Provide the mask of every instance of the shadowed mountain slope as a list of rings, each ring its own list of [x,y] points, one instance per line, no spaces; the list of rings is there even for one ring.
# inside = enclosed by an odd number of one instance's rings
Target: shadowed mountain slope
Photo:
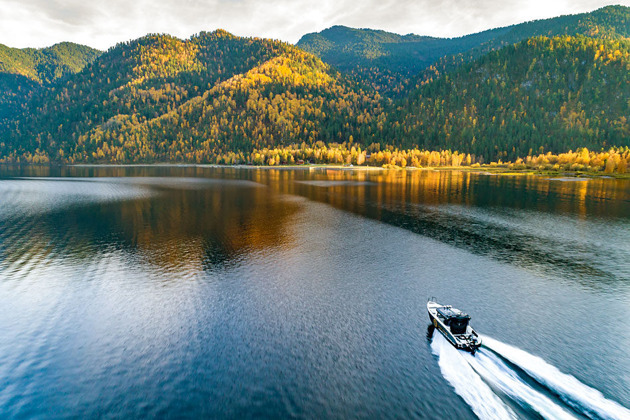
[[[441,71],[448,63],[449,69],[478,57],[492,50],[513,44],[534,36],[582,35],[614,40],[630,37],[630,8],[622,6],[608,6],[589,13],[562,16],[550,19],[538,20],[491,30],[456,38],[437,38],[410,34],[404,36],[387,32],[368,29],[356,29],[340,26],[335,26],[318,33],[305,34],[297,44],[300,48],[317,55],[340,70],[353,73],[365,82],[372,85],[381,91],[390,93],[403,91],[410,78],[435,63]]]

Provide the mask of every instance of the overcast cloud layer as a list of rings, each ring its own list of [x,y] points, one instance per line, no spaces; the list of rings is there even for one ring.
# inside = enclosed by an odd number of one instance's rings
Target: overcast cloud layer
[[[255,36],[278,39],[294,43],[305,33],[320,31],[333,25],[375,28],[403,34],[412,33],[444,37],[453,37],[530,20],[590,11],[609,4],[619,4],[630,6],[630,0],[608,1],[594,0],[398,0],[119,0],[0,0],[0,43],[13,47],[43,47],[62,41],[71,41],[106,50],[118,42],[137,38],[148,33],[168,33],[184,39],[202,30],[211,31],[220,27],[240,36]]]

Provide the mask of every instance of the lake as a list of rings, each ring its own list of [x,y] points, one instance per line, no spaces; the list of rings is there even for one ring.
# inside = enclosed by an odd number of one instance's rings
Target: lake
[[[190,166],[19,168],[0,166],[0,418],[136,417],[219,418],[630,418],[630,403],[630,179],[550,179],[537,176],[500,176],[458,171],[398,171],[319,168],[290,169],[198,167]],[[429,335],[426,303],[429,296],[468,312],[485,345],[474,357],[454,349],[438,334]]]

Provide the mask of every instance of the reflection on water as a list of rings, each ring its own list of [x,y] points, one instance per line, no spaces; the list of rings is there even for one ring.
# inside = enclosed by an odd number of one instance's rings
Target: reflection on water
[[[0,205],[0,215],[12,226],[3,229],[2,235],[7,241],[14,235],[23,244],[24,233],[37,223],[38,244],[49,244],[50,252],[61,253],[64,246],[86,248],[86,242],[110,246],[110,240],[101,241],[101,237],[115,235],[117,246],[135,247],[145,261],[178,270],[194,262],[204,265],[223,255],[237,255],[239,249],[254,247],[263,250],[277,242],[291,239],[282,237],[282,226],[296,209],[290,202],[269,201],[266,186],[281,194],[302,196],[418,233],[493,258],[539,270],[562,270],[579,281],[588,282],[597,278],[596,285],[630,277],[630,264],[626,263],[630,250],[630,224],[630,189],[627,180],[597,179],[575,182],[530,176],[500,176],[454,171],[384,171],[325,169],[306,170],[262,169],[256,170],[189,166],[175,167],[113,167],[20,167],[18,175],[48,177],[5,181],[2,186],[3,201]],[[23,247],[18,245],[6,251],[5,260],[10,263],[22,258]],[[14,222],[11,214],[24,215],[35,211],[46,211],[38,218]],[[26,241],[29,252],[38,252]],[[70,250],[71,256],[83,255]]]
[[[529,176],[503,177],[461,172],[312,169],[257,169],[201,167],[3,167],[0,173],[0,417],[140,417],[337,417],[474,418],[474,410],[452,391],[426,341],[425,297],[434,295],[473,314],[476,329],[543,358],[609,398],[623,403],[630,400],[627,347],[630,343],[630,186],[628,181],[601,179],[573,182]]]
[[[630,204],[629,180],[597,179],[578,182],[566,182],[534,176],[499,176],[459,171],[375,171],[328,169],[306,171],[270,170],[252,171],[252,178],[258,182],[275,183],[287,193],[304,191],[310,186],[309,194],[319,200],[327,200],[333,205],[359,211],[372,201],[392,206],[404,206],[419,203],[426,205],[438,205],[449,204],[502,207],[561,213],[607,217],[627,217]],[[296,186],[292,181],[299,181]]]
[[[0,238],[3,244],[13,244],[1,248],[3,268],[10,274],[14,271],[32,267],[39,261],[52,261],[56,259],[92,261],[111,248],[124,249],[135,255],[139,263],[151,264],[175,273],[194,272],[237,259],[242,252],[264,251],[288,240],[283,234],[283,224],[296,210],[296,204],[289,202],[265,200],[269,192],[265,186],[248,181],[227,180],[219,182],[201,179],[148,178],[97,178],[19,179],[0,183],[3,196],[9,198],[0,205]]]
[[[595,287],[630,278],[630,241],[624,240],[630,236],[630,180],[593,179],[577,182],[560,181],[533,176],[498,176],[452,171],[352,171],[331,169],[303,172],[272,170],[254,172],[253,180],[273,186],[282,193],[297,194],[319,201],[466,249],[475,253],[538,270],[558,272]]]

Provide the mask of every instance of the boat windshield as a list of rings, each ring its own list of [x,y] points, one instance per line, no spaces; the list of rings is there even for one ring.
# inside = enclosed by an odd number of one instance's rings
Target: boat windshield
[[[437,309],[437,312],[445,319],[444,323],[449,326],[452,333],[455,334],[465,334],[470,318],[470,316],[456,309],[449,307],[442,307]]]
[[[464,317],[455,317],[450,319],[450,328],[452,333],[455,334],[465,334],[468,324],[470,317],[466,316]]]

